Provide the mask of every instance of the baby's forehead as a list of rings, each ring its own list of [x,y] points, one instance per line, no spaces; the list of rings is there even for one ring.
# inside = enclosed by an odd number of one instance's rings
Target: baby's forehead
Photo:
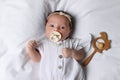
[[[65,21],[69,23],[69,21],[65,16],[61,15],[60,15],[55,14],[50,16],[47,18],[48,22],[50,20],[54,20],[52,21],[58,20]]]
[[[54,15],[49,16],[47,20],[48,20],[48,23],[50,21],[55,22],[60,21],[61,23],[65,23],[69,24],[70,22],[69,21],[65,16],[61,15],[54,14]]]

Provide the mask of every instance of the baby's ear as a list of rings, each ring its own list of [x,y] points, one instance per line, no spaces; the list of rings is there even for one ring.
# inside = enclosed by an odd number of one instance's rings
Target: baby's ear
[[[70,33],[74,30],[70,29]]]
[[[73,30],[71,29],[70,28],[69,36],[71,37],[73,34]]]

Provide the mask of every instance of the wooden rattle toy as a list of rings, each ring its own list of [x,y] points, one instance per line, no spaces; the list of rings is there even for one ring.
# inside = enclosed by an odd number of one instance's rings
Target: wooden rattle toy
[[[93,39],[92,43],[94,50],[92,54],[84,61],[82,65],[85,67],[91,60],[95,54],[97,52],[102,53],[104,49],[105,50],[111,49],[110,48],[110,46],[111,40],[108,40],[108,37],[106,32],[101,32],[100,34],[101,36],[95,39]],[[100,43],[99,40],[102,40]]]

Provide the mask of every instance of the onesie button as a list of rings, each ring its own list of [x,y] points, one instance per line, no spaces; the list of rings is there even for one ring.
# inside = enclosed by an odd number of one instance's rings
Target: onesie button
[[[59,64],[58,69],[62,69],[62,66],[60,65]]]
[[[59,46],[63,45],[61,44],[63,43],[59,43]]]
[[[59,55],[60,60],[62,58],[64,57],[61,55]]]

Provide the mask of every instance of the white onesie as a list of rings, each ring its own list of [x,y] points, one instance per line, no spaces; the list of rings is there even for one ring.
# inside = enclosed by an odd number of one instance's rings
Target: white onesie
[[[39,69],[40,80],[85,80],[85,76],[82,68],[80,64],[81,63],[78,63],[75,59],[71,58],[63,58],[62,53],[62,48],[68,48],[78,50],[82,48],[83,47],[85,46],[81,45],[84,43],[79,39],[67,39],[61,42],[55,43],[52,42],[46,39],[45,40],[41,42],[42,43],[38,46],[38,50],[40,51],[42,57],[40,63],[40,71]],[[88,39],[88,43],[90,42]]]

